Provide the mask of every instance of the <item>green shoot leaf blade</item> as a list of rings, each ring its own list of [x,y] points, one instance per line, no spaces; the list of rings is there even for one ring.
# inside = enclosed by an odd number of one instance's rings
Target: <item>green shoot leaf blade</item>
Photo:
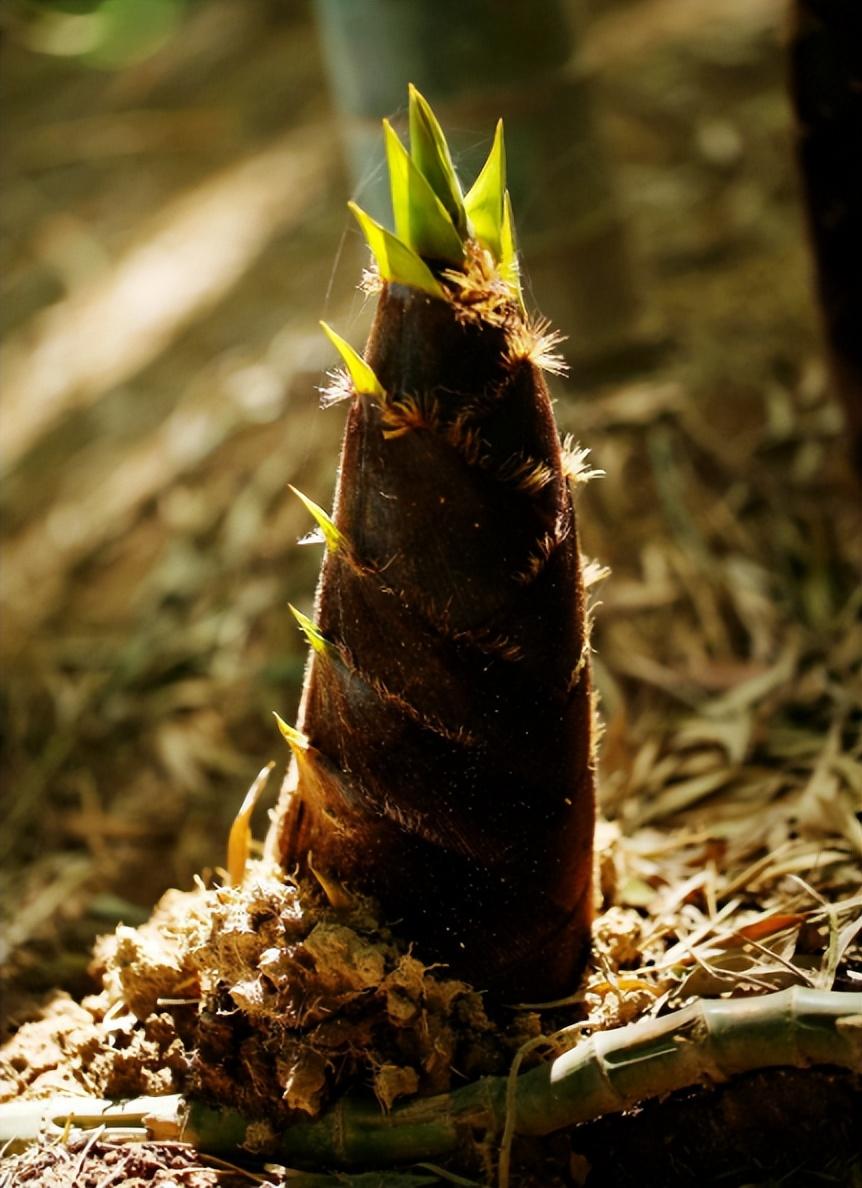
[[[339,353],[346,367],[355,391],[359,395],[372,397],[382,402],[386,397],[386,392],[372,369],[352,346],[326,323],[321,320],[320,325],[329,340]]]
[[[288,604],[291,612],[313,650],[319,654],[324,655],[329,652],[331,645],[313,621],[292,604]]]
[[[390,179],[391,194],[397,236],[421,256],[435,260],[442,260],[459,265],[463,262],[463,244],[446,209],[423,174],[418,169],[388,120],[383,120]]]
[[[511,286],[515,293],[522,310],[524,306],[517,249],[511,200],[507,189],[503,198],[503,215],[501,229],[501,251],[499,261],[499,271],[503,280]]]
[[[463,239],[467,233],[467,219],[460,185],[457,178],[446,138],[429,104],[412,83],[409,87],[408,115],[411,157],[418,169],[424,176],[447,211],[458,234]]]
[[[428,267],[415,251],[379,224],[353,202],[349,202],[348,207],[357,219],[378,266],[382,278],[386,281],[403,284],[423,291],[434,297],[444,298],[444,291]]]
[[[293,486],[288,484],[290,490],[295,494],[312,516],[320,529],[322,533],[326,546],[330,551],[334,552],[345,546],[345,538],[343,534],[337,527],[329,514],[302,492]]]
[[[273,711],[273,715],[276,721],[279,730],[282,736],[287,742],[293,752],[302,751],[306,751],[309,746],[309,740],[301,731],[285,722],[277,712]]]
[[[491,251],[497,261],[501,262],[503,253],[502,240],[504,213],[504,195],[506,191],[506,159],[502,120],[498,120],[492,145],[484,165],[464,201],[466,212],[476,238]]]

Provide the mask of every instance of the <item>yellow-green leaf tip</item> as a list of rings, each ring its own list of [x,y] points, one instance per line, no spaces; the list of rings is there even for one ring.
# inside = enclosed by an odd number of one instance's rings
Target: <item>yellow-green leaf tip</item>
[[[327,653],[330,647],[330,643],[320,631],[314,622],[291,604],[288,604],[291,612],[311,647],[321,655]]]
[[[358,395],[369,396],[382,401],[387,394],[372,369],[352,346],[325,322],[321,320],[320,325],[329,340],[339,353],[344,363],[355,391]]]
[[[506,160],[503,130],[503,121],[499,120],[496,127],[494,139],[485,164],[463,202],[475,237],[490,250],[497,261],[502,262],[502,230],[504,218],[504,195],[506,191]]]
[[[384,119],[383,123],[389,172],[392,203],[397,237],[422,257],[461,265],[463,261],[464,251],[463,243],[447,210],[424,175],[419,170],[388,120]]]
[[[276,721],[279,730],[282,736],[294,751],[298,750],[303,751],[307,750],[309,745],[309,740],[303,733],[283,720],[277,712],[273,711],[273,715]]]
[[[408,116],[411,157],[418,170],[425,178],[448,213],[453,225],[461,238],[466,238],[468,225],[461,189],[452,161],[450,151],[444,134],[429,104],[411,82],[408,86]]]
[[[348,207],[356,218],[374,257],[382,278],[386,281],[403,284],[423,291],[435,297],[444,297],[443,290],[431,271],[415,251],[378,223],[354,202],[349,202]]]
[[[344,545],[345,541],[344,535],[337,527],[329,514],[302,492],[288,483],[289,488],[298,498],[313,517],[321,531],[326,547],[335,552]]]

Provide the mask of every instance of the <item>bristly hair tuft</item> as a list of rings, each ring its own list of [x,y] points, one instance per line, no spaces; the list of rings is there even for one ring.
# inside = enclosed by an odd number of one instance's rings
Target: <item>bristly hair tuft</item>
[[[429,395],[418,394],[414,395],[403,395],[399,399],[390,401],[381,411],[381,419],[383,426],[383,437],[387,440],[395,439],[417,429],[438,430],[440,423],[439,409],[436,399]]]
[[[383,288],[384,282],[376,262],[372,259],[369,263],[362,271],[360,282],[358,287],[360,291],[367,295],[373,296],[381,292]]]
[[[448,441],[461,455],[469,465],[481,465],[484,457],[484,446],[479,427],[473,423],[472,415],[470,410],[465,410],[458,414],[448,427],[446,435]]]
[[[510,365],[527,360],[542,370],[552,375],[565,376],[568,372],[568,365],[557,349],[568,337],[553,327],[549,319],[541,317],[514,322],[508,332],[508,346],[506,358]]]
[[[528,494],[535,495],[554,480],[555,475],[552,467],[544,461],[519,452],[511,457],[497,469],[497,476],[501,481],[512,485],[518,490]]]
[[[446,292],[451,301],[458,320],[465,323],[476,322],[500,326],[519,322],[522,316],[512,286],[501,277],[490,252],[475,241],[469,239],[465,246],[465,261],[462,269],[444,271],[442,277],[447,285]]]
[[[455,641],[469,645],[485,655],[496,657],[514,663],[523,659],[524,655],[523,648],[504,634],[494,631],[487,627],[478,627],[455,632],[450,636]]]
[[[568,480],[574,484],[584,484],[594,478],[605,476],[605,470],[593,468],[588,461],[591,449],[578,445],[571,434],[567,434],[562,440],[561,447],[563,472]]]
[[[584,616],[584,652],[592,652],[591,640],[593,629],[595,612],[602,602],[596,599],[593,592],[594,588],[610,576],[611,570],[596,560],[581,554],[582,575],[583,587],[588,596]]]
[[[567,537],[569,531],[558,524],[555,530],[546,532],[539,540],[535,549],[529,554],[526,564],[513,575],[514,581],[521,585],[529,585],[537,578],[557,549]]]
[[[335,368],[327,373],[328,384],[319,388],[321,408],[325,409],[343,401],[351,399],[354,394],[353,384],[346,370],[342,368]]]
[[[599,561],[593,558],[588,558],[582,555],[582,572],[584,589],[587,590],[597,585],[608,578],[611,573],[610,568],[601,564]]]

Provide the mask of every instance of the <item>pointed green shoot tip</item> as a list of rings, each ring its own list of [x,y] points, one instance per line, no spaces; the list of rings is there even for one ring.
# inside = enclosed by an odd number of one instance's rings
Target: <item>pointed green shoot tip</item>
[[[331,645],[313,621],[291,604],[288,604],[291,612],[310,645],[317,653],[322,655],[328,652]]]
[[[288,483],[289,488],[298,498],[313,517],[321,531],[327,548],[334,552],[345,545],[345,538],[343,534],[337,527],[329,514],[302,492]]]
[[[383,123],[390,180],[392,203],[397,236],[420,256],[435,260],[443,260],[458,265],[463,263],[464,250],[462,240],[455,228],[448,212],[425,177],[418,169],[388,120],[384,119]]]
[[[412,83],[408,87],[408,115],[411,157],[420,172],[424,176],[447,211],[458,234],[463,239],[467,233],[467,219],[460,185],[457,178],[446,138],[429,104]]]
[[[339,353],[346,367],[355,391],[358,395],[369,396],[381,401],[385,400],[386,393],[372,369],[349,343],[339,335],[326,323],[321,320],[320,325],[329,340]]]
[[[303,733],[283,720],[277,712],[273,711],[273,715],[276,721],[279,730],[282,736],[287,742],[294,753],[307,750],[309,746],[309,740]]]
[[[430,270],[415,251],[379,224],[353,202],[349,202],[348,207],[357,219],[378,266],[381,276],[384,280],[413,287],[439,298],[444,298],[443,289]]]
[[[506,191],[506,158],[502,118],[497,124],[492,145],[484,165],[464,201],[466,212],[476,238],[492,252],[496,261],[502,262],[502,231],[504,216],[504,195]]]
[[[520,275],[520,267],[518,259],[511,200],[507,189],[503,198],[503,216],[501,228],[501,250],[499,260],[499,271],[502,279],[508,283],[514,291],[522,310],[524,306]]]

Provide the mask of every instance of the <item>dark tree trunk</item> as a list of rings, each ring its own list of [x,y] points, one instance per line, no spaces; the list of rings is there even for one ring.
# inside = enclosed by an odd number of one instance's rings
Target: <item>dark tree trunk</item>
[[[815,260],[817,282],[835,389],[844,404],[855,464],[862,474],[862,4],[857,0],[794,0],[790,56],[791,91],[798,123],[797,151]]]

